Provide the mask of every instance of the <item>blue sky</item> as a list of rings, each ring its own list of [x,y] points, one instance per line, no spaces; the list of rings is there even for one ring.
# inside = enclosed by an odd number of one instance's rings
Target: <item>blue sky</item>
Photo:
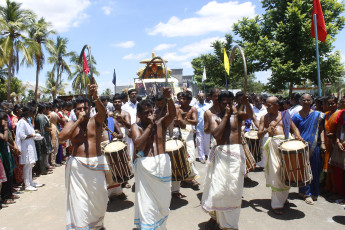
[[[24,8],[31,9],[40,17],[42,16],[52,23],[59,35],[69,39],[68,50],[80,53],[83,45],[87,44],[91,45],[92,53],[97,62],[97,69],[101,74],[96,79],[99,85],[99,93],[107,88],[114,89],[111,81],[114,68],[116,69],[118,85],[124,85],[133,84],[133,79],[136,75],[137,70],[144,66],[138,62],[146,58],[150,58],[152,51],[168,60],[167,67],[172,68],[184,68],[184,74],[194,74],[190,63],[192,59],[202,54],[213,52],[210,43],[217,39],[223,39],[226,33],[231,33],[232,24],[245,16],[251,17],[264,13],[259,0],[235,1],[177,0],[156,1],[148,0],[144,1],[134,0],[121,1],[109,0],[18,0]],[[35,67],[30,68],[22,65],[17,76],[24,81],[35,82]],[[344,40],[345,34],[343,30],[337,37],[335,44],[336,50],[341,50],[343,59],[345,61],[345,45]],[[53,67],[47,63],[40,75],[40,85],[45,86],[46,72]],[[257,79],[267,83],[268,72],[257,73]],[[71,84],[64,75],[64,82]],[[4,4],[5,0],[1,0],[0,4]],[[66,92],[71,89],[68,85]]]

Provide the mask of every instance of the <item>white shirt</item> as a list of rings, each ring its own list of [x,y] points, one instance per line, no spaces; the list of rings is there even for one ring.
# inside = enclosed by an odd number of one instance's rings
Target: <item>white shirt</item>
[[[121,109],[129,113],[130,115],[131,120],[131,124],[132,124],[136,123],[137,107],[138,102],[137,101],[134,105],[131,101],[127,102],[126,104],[122,105]]]
[[[257,122],[260,123],[260,121],[261,117],[267,114],[267,112],[266,108],[262,105],[261,109],[259,109],[255,106],[253,106],[253,111],[256,117]],[[256,127],[256,131],[258,128],[259,127]]]
[[[16,131],[16,136],[15,141],[22,153],[22,154],[19,158],[19,163],[22,164],[31,164],[36,162],[38,158],[37,159],[37,155],[34,138],[33,137],[27,138],[28,134],[29,135],[35,134],[35,131],[28,121],[22,118],[18,121]]]
[[[302,110],[302,106],[301,105],[297,105],[292,107],[287,111],[289,111],[291,118],[297,113],[301,110]]]
[[[193,107],[195,107],[197,111],[198,123],[196,127],[196,130],[199,132],[203,132],[204,130],[204,115],[205,111],[209,110],[210,108],[210,104],[200,104],[200,102],[199,102]]]
[[[68,121],[73,121],[73,122],[77,121],[77,118],[74,110],[75,109],[71,110],[70,115]]]

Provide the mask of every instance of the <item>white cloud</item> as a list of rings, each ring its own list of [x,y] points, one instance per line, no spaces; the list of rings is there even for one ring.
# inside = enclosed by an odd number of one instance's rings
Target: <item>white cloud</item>
[[[223,3],[219,3],[216,1],[212,1],[205,5],[196,13],[198,17],[193,17],[189,18],[181,19],[175,16],[171,17],[167,23],[159,22],[154,28],[149,30],[148,35],[156,35],[160,34],[167,37],[186,36],[197,36],[209,33],[210,32],[222,32],[224,33],[230,31],[233,23],[244,17],[253,17],[255,14],[255,5],[249,1],[241,4],[237,1],[231,1]]]
[[[210,37],[212,38],[207,38],[197,42],[186,45],[181,48],[178,49],[178,52],[172,52],[166,53],[162,56],[165,58],[169,61],[179,62],[182,64],[186,64],[186,61],[196,57],[203,53],[211,52],[210,51],[214,49],[211,47],[211,43],[215,41],[216,40],[225,40],[218,37]]]
[[[26,9],[30,9],[36,13],[40,17],[44,17],[45,19],[53,24],[53,28],[59,32],[64,32],[68,31],[72,27],[77,27],[89,16],[84,12],[91,3],[90,0],[60,0],[56,1],[48,0],[19,0],[22,4],[22,8]]]
[[[133,41],[128,41],[119,43],[113,44],[111,44],[111,46],[125,48],[130,48],[135,46],[135,42]]]
[[[137,60],[142,59],[148,55],[148,53],[146,52],[143,53],[135,54],[130,53],[132,54],[125,55],[122,59],[127,60]]]
[[[159,51],[175,47],[177,45],[175,44],[163,44],[165,43],[161,44],[155,47],[154,49],[155,51]]]
[[[103,6],[102,9],[105,15],[109,15],[113,9],[111,7],[107,6]]]
[[[103,71],[99,74],[104,75],[109,75],[111,72],[107,70]]]

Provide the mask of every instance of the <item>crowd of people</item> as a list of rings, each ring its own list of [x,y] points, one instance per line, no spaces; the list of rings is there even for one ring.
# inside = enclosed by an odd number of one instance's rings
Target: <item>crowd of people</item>
[[[134,89],[110,97],[97,95],[97,85],[90,85],[89,91],[93,100],[81,97],[69,102],[57,99],[50,103],[45,103],[32,101],[25,105],[2,102],[0,113],[0,183],[2,208],[12,204],[20,197],[20,190],[35,191],[43,185],[34,181],[33,177],[52,173],[54,168],[66,164],[66,213],[67,229],[79,229],[86,226],[97,229],[103,229],[103,223],[108,197],[127,198],[122,188],[130,188],[129,180],[115,181],[109,160],[105,156],[103,147],[115,140],[121,140],[126,146],[126,151],[135,179],[135,213],[134,222],[138,229],[165,229],[168,217],[171,197],[182,198],[180,191],[181,184],[187,185],[194,189],[199,189],[198,179],[199,174],[195,166],[197,160],[207,166],[207,174],[203,181],[202,209],[210,214],[211,218],[207,223],[207,229],[238,229],[243,184],[247,174],[243,133],[256,131],[260,149],[255,158],[256,167],[265,171],[266,185],[272,190],[271,201],[272,212],[281,216],[287,203],[290,187],[282,178],[282,159],[279,149],[282,143],[291,138],[306,142],[309,150],[307,156],[311,171],[311,179],[299,187],[299,197],[312,206],[320,194],[343,205],[345,194],[345,118],[345,97],[338,100],[335,96],[319,97],[314,98],[308,93],[301,95],[295,92],[288,98],[255,94],[246,95],[242,92],[234,93],[214,88],[207,94],[199,93],[195,99],[189,90],[178,93],[174,99],[169,88],[163,88],[162,92],[142,100]],[[166,150],[166,142],[171,139],[183,141],[186,151],[189,173],[178,180],[173,178],[174,172],[174,165]]]

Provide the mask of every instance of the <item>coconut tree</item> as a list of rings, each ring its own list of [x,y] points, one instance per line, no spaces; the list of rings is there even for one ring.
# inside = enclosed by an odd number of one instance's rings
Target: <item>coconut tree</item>
[[[21,4],[16,2],[12,2],[7,0],[5,6],[0,6],[0,30],[2,35],[1,44],[0,44],[3,50],[5,58],[4,59],[5,64],[8,66],[8,71],[7,100],[10,101],[11,87],[11,83],[12,75],[19,70],[19,53],[22,52],[23,54],[23,61],[29,65],[33,64],[32,58],[32,54],[37,48],[37,43],[25,37],[24,35],[28,30],[28,29],[33,22],[36,16],[33,12],[29,10],[21,9]]]
[[[71,58],[73,56],[73,52],[67,52],[67,46],[68,40],[69,39],[58,36],[54,45],[54,49],[50,51],[50,55],[52,55],[48,58],[48,62],[53,65],[53,67],[52,72],[56,71],[55,82],[55,83],[58,87],[55,87],[53,95],[53,99],[55,99],[58,91],[57,91],[60,84],[61,86],[62,82],[62,73],[66,72],[69,76],[71,73],[70,67],[69,65],[66,61],[67,58]]]
[[[64,90],[67,85],[66,83],[62,83],[62,81],[57,83],[55,76],[54,70],[50,71],[47,71],[46,88],[42,87],[42,92],[45,94],[51,94],[54,100],[56,98],[57,94],[65,95],[65,91]]]
[[[50,52],[54,52],[54,44],[53,40],[49,39],[49,36],[56,33],[55,31],[50,29],[52,27],[51,23],[47,22],[43,17],[36,21],[34,23],[29,30],[29,37],[33,40],[37,42],[39,48],[39,52],[34,53],[34,61],[36,65],[36,82],[34,95],[36,96],[34,98],[37,102],[38,98],[38,94],[39,74],[43,67],[45,59],[44,55],[43,48],[45,48]]]
[[[68,77],[69,80],[73,80],[72,83],[72,90],[78,94],[80,94],[84,93],[85,85],[85,77],[86,79],[86,84],[90,84],[90,79],[88,78],[83,70],[82,64],[81,66],[79,62],[79,61],[79,57],[74,51],[72,56],[71,59],[72,66],[74,70]],[[96,64],[97,64],[93,56],[90,58],[92,59],[93,73],[94,75],[99,76],[99,73],[96,68]],[[87,54],[87,60],[89,64],[90,62],[89,57]]]

